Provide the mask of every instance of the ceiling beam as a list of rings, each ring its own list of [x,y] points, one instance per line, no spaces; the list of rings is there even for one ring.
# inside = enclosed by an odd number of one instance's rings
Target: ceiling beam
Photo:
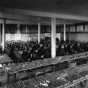
[[[19,9],[15,9],[10,8],[3,10],[9,13],[11,13],[23,15],[34,16],[47,17],[51,18],[54,17],[60,19],[64,19],[75,20],[84,21],[88,21],[88,17],[87,16],[83,16],[71,15],[67,14],[55,13],[47,12],[37,11],[29,10]]]
[[[8,24],[12,24],[10,23],[15,24],[19,23],[22,24],[36,24],[37,22],[38,21],[34,20],[29,16],[20,15],[15,13],[9,12],[10,13],[6,12],[1,12],[0,10],[0,23],[3,23],[3,19],[6,19],[6,23]]]

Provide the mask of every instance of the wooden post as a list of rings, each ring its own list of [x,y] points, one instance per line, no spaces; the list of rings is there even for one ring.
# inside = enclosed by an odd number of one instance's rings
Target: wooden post
[[[40,43],[40,29],[41,31],[40,23],[38,23],[38,43]]]
[[[28,31],[27,23],[26,26],[26,35]]]
[[[64,41],[66,41],[66,24],[64,24]]]
[[[51,54],[52,58],[55,58],[56,56],[56,18],[51,18]]]
[[[0,23],[0,45],[2,45],[2,28]]]
[[[20,34],[20,24],[17,24],[17,33]]]
[[[15,36],[15,40],[18,41],[16,40],[21,40],[20,28],[20,24],[17,24],[17,32]]]
[[[28,27],[26,23],[26,29],[25,40],[28,41]],[[22,37],[22,36],[21,35],[21,37]]]
[[[5,46],[5,33],[6,25],[6,21],[7,20],[3,19],[2,30],[2,50],[4,50]]]

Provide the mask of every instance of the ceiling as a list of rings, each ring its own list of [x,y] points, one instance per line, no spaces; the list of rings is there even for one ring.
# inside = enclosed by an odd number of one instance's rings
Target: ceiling
[[[0,5],[1,7],[18,8],[23,9],[34,10],[45,11],[59,13],[73,14],[77,15],[88,16],[88,0],[0,0]]]
[[[38,11],[47,12],[57,13],[64,14],[73,15],[84,16],[88,17],[88,0],[0,0],[0,8],[1,6],[0,10],[2,8],[14,8],[21,9]],[[35,23],[39,22],[44,23],[50,22],[50,19],[40,18],[42,19],[38,18],[31,17],[29,18],[31,22],[37,22]],[[80,23],[80,21],[71,20],[57,19],[57,22],[61,24],[66,23]]]

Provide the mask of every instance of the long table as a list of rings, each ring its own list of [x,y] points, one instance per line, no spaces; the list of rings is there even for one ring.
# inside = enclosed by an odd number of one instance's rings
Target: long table
[[[23,70],[23,71],[26,70],[37,69],[35,68],[43,67],[51,65],[53,65],[64,62],[64,61],[68,61],[69,62],[73,60],[87,58],[88,56],[88,52],[83,52],[85,53],[74,54],[65,56],[61,56],[54,58],[48,58],[41,60],[37,60],[30,62],[21,63],[17,65],[18,64],[7,67],[9,68],[9,72],[10,72],[14,73],[19,72]]]

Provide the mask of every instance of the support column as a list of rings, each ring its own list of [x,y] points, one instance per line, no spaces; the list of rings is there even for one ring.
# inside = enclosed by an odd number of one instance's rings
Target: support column
[[[40,43],[40,32],[41,26],[40,28],[40,23],[38,23],[38,43]]]
[[[2,50],[6,49],[5,48],[5,32],[6,24],[6,20],[4,18],[2,26]]]
[[[51,18],[51,54],[52,58],[55,58],[56,56],[56,18]]]
[[[26,23],[26,29],[25,40],[28,41],[29,40],[28,37],[28,27]],[[22,36],[21,35],[21,37],[22,37]]]
[[[66,41],[66,24],[64,24],[64,41]]]
[[[20,24],[17,24],[17,33],[20,33]]]
[[[17,24],[17,31],[15,35],[15,39],[16,41],[21,39],[20,28],[20,24]]]
[[[27,23],[26,26],[26,35],[28,31]]]
[[[2,28],[0,23],[0,45],[2,45]]]

